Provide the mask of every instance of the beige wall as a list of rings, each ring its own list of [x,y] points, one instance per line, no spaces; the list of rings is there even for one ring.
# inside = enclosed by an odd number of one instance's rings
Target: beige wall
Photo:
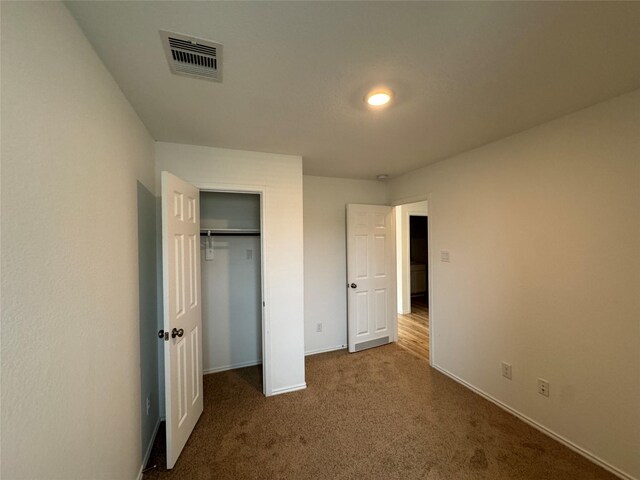
[[[2,2],[1,46],[2,86],[2,253],[2,411],[1,420],[2,478],[135,479],[141,465],[140,371],[138,302],[137,181],[154,191],[152,139],[62,3]]]
[[[427,194],[429,205],[433,299],[431,304],[434,365],[465,381],[625,473],[640,477],[640,256],[640,91],[636,91],[390,181],[390,198],[395,204]],[[538,376],[550,380],[550,398],[545,398],[535,391]],[[501,378],[500,361],[513,364],[513,381]],[[451,263],[440,262],[440,250],[450,250]]]
[[[304,245],[305,317],[305,353],[313,353],[346,347],[347,342],[346,301],[346,204],[357,203],[386,205],[386,187],[384,183],[376,181],[356,180],[311,176],[304,176]],[[322,332],[317,332],[318,323],[322,323]]]

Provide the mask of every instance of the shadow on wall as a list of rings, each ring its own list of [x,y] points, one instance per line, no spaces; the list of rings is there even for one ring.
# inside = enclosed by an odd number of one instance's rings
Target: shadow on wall
[[[139,306],[141,403],[141,461],[143,460],[151,444],[156,426],[160,416],[159,388],[158,327],[157,278],[156,197],[138,181],[137,186],[138,235]]]

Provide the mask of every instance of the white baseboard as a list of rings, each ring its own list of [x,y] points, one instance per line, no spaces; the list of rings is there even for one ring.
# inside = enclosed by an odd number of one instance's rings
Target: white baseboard
[[[203,375],[225,371],[242,368],[262,364],[262,360],[253,360],[251,361],[243,362],[224,366],[211,368],[207,369],[203,369]]]
[[[343,349],[347,349],[347,345],[337,345],[339,346],[334,346],[305,352],[305,356],[315,355],[317,354],[329,352]]]
[[[140,468],[137,480],[142,480],[143,476],[143,472],[149,460],[151,453],[155,440],[157,434],[161,423],[164,419],[163,417],[159,417],[154,428],[153,433],[150,440],[143,458],[142,464]]]
[[[430,365],[435,369],[479,395],[543,433],[548,436],[561,443],[582,456],[605,469],[611,473],[625,480],[638,480],[637,478],[617,468],[600,458],[596,455],[581,447],[559,434],[548,428],[504,403],[498,400],[489,394],[433,363]]]
[[[270,396],[278,395],[297,391],[302,390],[307,388],[306,382],[296,385],[275,389],[273,389],[269,395]]]

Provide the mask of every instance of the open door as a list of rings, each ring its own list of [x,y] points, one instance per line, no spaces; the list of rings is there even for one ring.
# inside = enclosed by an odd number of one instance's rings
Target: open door
[[[167,468],[172,469],[184,446],[203,411],[202,341],[201,335],[202,325],[201,303],[199,190],[168,172],[162,172],[162,234],[163,268],[165,386],[166,416]]]
[[[395,340],[397,319],[396,315],[395,248],[395,219],[393,207],[387,206],[360,205],[352,204],[347,206],[347,261],[348,315],[348,352],[354,352],[388,343]]]

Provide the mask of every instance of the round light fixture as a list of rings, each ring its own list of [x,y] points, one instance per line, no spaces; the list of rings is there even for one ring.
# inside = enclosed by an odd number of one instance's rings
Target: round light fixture
[[[380,90],[375,90],[367,94],[365,101],[372,107],[382,107],[386,105],[391,101],[392,97],[392,91],[385,89]]]

